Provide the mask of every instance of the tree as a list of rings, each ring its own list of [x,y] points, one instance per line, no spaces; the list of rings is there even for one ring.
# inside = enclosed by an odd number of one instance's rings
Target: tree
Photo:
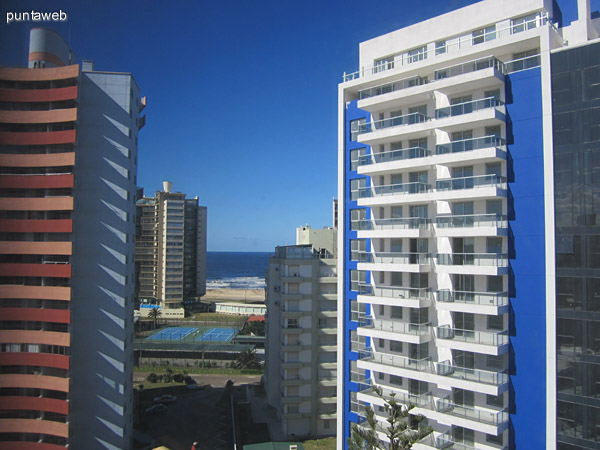
[[[151,308],[148,315],[153,321],[153,329],[156,329],[156,325],[158,317],[161,315],[161,310],[158,308]]]
[[[373,408],[369,406],[366,407],[366,426],[353,425],[351,429],[351,436],[347,439],[349,450],[376,450],[386,448],[390,450],[411,450],[412,445],[431,433],[432,428],[419,425],[425,417],[409,413],[415,405],[404,405],[395,400],[395,393],[391,393],[389,399],[384,399],[384,409],[387,416],[387,427],[380,425],[377,421]],[[381,388],[374,386],[373,390],[379,397],[383,399]],[[385,441],[379,439],[377,432],[383,433],[386,437]]]
[[[247,349],[239,354],[235,362],[235,367],[238,369],[259,369],[262,367],[262,363],[256,352],[256,350],[252,349]]]

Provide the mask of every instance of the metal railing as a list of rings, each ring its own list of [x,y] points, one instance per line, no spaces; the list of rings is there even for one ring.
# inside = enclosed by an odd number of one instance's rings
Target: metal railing
[[[436,190],[440,191],[469,189],[481,187],[495,187],[503,189],[506,189],[506,178],[495,174],[488,174],[485,175],[461,177],[439,180],[436,181]]]
[[[437,109],[435,113],[435,118],[439,119],[447,117],[452,117],[471,113],[479,110],[497,107],[505,104],[495,96],[482,99],[476,100],[455,104],[450,106]]]
[[[441,254],[436,254],[437,264],[442,265],[460,265],[494,267],[506,267],[508,263],[508,259],[506,254],[498,253],[463,253]]]
[[[443,144],[436,145],[435,152],[436,155],[452,153],[456,153],[475,150],[486,148],[505,146],[505,140],[496,136],[485,136],[485,137],[466,139],[453,141]]]
[[[367,350],[359,354],[359,359],[363,360],[367,360],[384,365],[423,372],[434,373],[433,369],[433,365],[430,357],[422,359],[414,359],[403,356],[394,355],[380,352],[373,352],[369,348]]]
[[[430,156],[431,152],[427,148],[419,147],[412,147],[410,148],[393,150],[385,152],[373,153],[360,156],[358,162],[358,166],[389,162],[394,161],[410,159],[413,159]]]
[[[502,73],[505,73],[504,64],[499,60],[493,56],[489,56],[475,60],[451,66],[436,70],[434,76],[435,80],[439,80],[477,71],[493,67]]]
[[[423,336],[431,333],[431,328],[430,323],[416,324],[390,320],[375,320],[370,318],[370,316],[366,316],[364,324],[360,327],[396,333]]]
[[[496,293],[492,292],[479,292],[463,291],[437,290],[437,302],[452,303],[452,302],[459,303],[492,306],[504,306],[508,304],[508,292],[500,292]]]
[[[541,64],[541,58],[539,54],[530,56],[513,60],[506,63],[506,73],[512,73],[540,66]]]
[[[402,392],[395,389],[391,388],[386,385],[378,384],[377,387],[381,390],[382,398],[386,399],[390,399],[392,394],[395,401],[408,405],[413,405],[417,407],[432,409],[431,398],[431,393],[419,394],[421,395],[411,394],[407,392]],[[369,395],[376,398],[381,398],[377,394],[373,386],[369,386],[360,392],[365,395]]]
[[[498,347],[508,343],[508,335],[504,332],[492,333],[494,332],[485,332],[452,328],[447,325],[436,327],[436,334],[438,339],[461,341]]]
[[[466,419],[493,425],[499,425],[508,422],[508,414],[507,410],[497,411],[486,410],[469,406],[455,404],[447,397],[435,400],[435,404],[436,410],[445,414],[461,417]]]
[[[359,262],[383,263],[396,264],[429,264],[430,262],[431,254],[427,253],[412,253],[390,252],[381,252],[377,253],[363,252],[359,252]]]
[[[379,130],[394,127],[426,122],[430,120],[430,118],[424,114],[417,112],[404,115],[370,122],[359,125],[358,133],[361,134],[368,133]]]
[[[431,223],[431,219],[418,217],[410,217],[408,218],[371,219],[367,219],[358,221],[358,230],[378,230],[401,229],[428,229]]]
[[[493,213],[494,214],[481,214],[441,216],[436,218],[436,226],[439,228],[465,228],[484,227],[507,228],[508,224],[507,220],[507,216]]]
[[[500,372],[489,371],[476,369],[466,368],[452,365],[449,361],[438,362],[436,369],[438,375],[446,376],[463,380],[472,381],[496,386],[505,385],[508,381],[508,374]]]
[[[371,285],[359,285],[359,294],[377,297],[399,298],[412,299],[427,300],[431,298],[431,288],[415,288],[405,287],[383,286],[376,287]]]
[[[366,198],[390,195],[411,194],[427,192],[431,190],[431,185],[423,182],[412,182],[408,183],[402,183],[398,184],[374,186],[362,188],[358,190],[358,198]]]

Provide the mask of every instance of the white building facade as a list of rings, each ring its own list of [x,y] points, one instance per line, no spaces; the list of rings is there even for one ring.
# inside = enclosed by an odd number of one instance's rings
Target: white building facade
[[[424,415],[434,432],[412,448],[506,449],[511,448],[586,448],[585,440],[595,441],[595,432],[578,434],[570,419],[561,419],[561,399],[557,389],[556,279],[554,214],[553,91],[552,54],[567,46],[586,45],[598,38],[598,20],[592,20],[588,1],[565,5],[562,11],[553,2],[540,0],[510,1],[487,0],[361,43],[359,71],[346,75],[339,87],[339,218],[338,293],[338,449],[345,448],[352,424],[364,422],[366,405],[372,405],[383,428],[385,424],[384,401],[372,391],[374,386],[382,387],[384,398],[394,392],[396,400],[415,406],[413,413]]]

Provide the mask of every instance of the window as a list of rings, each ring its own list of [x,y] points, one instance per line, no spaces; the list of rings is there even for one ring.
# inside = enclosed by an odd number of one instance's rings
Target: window
[[[324,420],[323,423],[323,428],[326,429],[330,429],[330,420]]]
[[[403,274],[400,272],[391,272],[391,285],[394,286],[402,286],[403,284]]]
[[[424,46],[419,48],[411,50],[407,52],[408,58],[408,63],[412,63],[420,61],[426,59],[427,56],[426,51],[426,47]]]
[[[401,253],[403,247],[401,238],[392,238],[390,241],[390,252],[395,253]]]
[[[350,121],[350,140],[352,141],[356,141],[357,139],[358,133],[359,135],[363,131],[361,125],[367,124],[366,123],[366,119],[364,118],[360,118],[362,119],[358,119]]]
[[[487,358],[487,365],[489,368],[500,369],[504,369],[504,360],[503,355],[497,355],[499,356],[492,355],[488,355]]]
[[[507,64],[507,70],[509,73],[526,69],[539,66],[540,65],[539,50],[538,48],[526,51],[513,54],[513,61]]]
[[[446,41],[439,41],[435,43],[435,54],[438,55],[446,53],[447,50],[446,45]]]
[[[532,14],[525,16],[521,17],[511,20],[511,25],[512,33],[518,33],[527,30],[531,29],[536,28],[537,25],[536,14]]]
[[[398,341],[391,340],[390,343],[390,351],[401,353],[403,350],[403,343]]]
[[[490,330],[504,331],[504,322],[503,315],[499,315],[497,316],[489,315],[491,316],[487,316],[487,328]]]
[[[298,328],[298,319],[296,318],[288,318],[287,321],[287,328]]]
[[[475,45],[485,42],[493,40],[496,38],[496,29],[495,25],[478,30],[472,32],[472,44]]]
[[[350,211],[351,223],[350,229],[353,230],[357,230],[364,229],[361,222],[366,220],[366,209],[353,209]]]
[[[487,292],[503,292],[504,290],[503,276],[488,276],[487,279]]]
[[[403,382],[403,378],[399,376],[394,375],[390,375],[390,384],[399,385],[397,386],[402,386]]]
[[[374,73],[378,73],[387,70],[393,69],[394,67],[394,56],[388,56],[374,61]]]
[[[384,339],[378,339],[379,343],[379,345],[380,349],[385,350],[386,348],[386,340]]]
[[[362,271],[355,270],[351,270],[350,272],[351,280],[351,290],[356,291],[358,291],[359,285],[360,284],[365,284],[366,282],[366,272]]]
[[[402,307],[396,306],[392,306],[391,309],[391,318],[394,319],[402,319],[403,315],[403,312]]]
[[[499,100],[500,98],[500,90],[498,89],[493,89],[495,90],[484,91],[484,98],[494,98]],[[497,126],[498,128],[499,129],[499,126]],[[488,135],[487,132],[486,135]],[[499,134],[499,130],[498,131]]]
[[[357,178],[359,179],[354,179],[350,180],[350,186],[351,192],[350,194],[351,200],[356,200],[362,196],[364,197],[364,194],[360,195],[362,190],[363,192],[366,187],[366,178]]]
[[[360,164],[360,160],[362,156],[366,155],[366,148],[361,148],[359,149],[355,149],[350,151],[350,165],[351,170],[356,170]]]
[[[504,407],[504,399],[502,394],[501,394],[497,396],[493,395],[487,395],[486,398],[486,404],[492,406],[494,406],[502,408]]]
[[[385,380],[385,373],[379,372],[378,373],[378,380]]]
[[[471,139],[473,138],[473,134],[472,130],[464,130],[466,131],[462,131],[452,132],[451,137],[451,141],[455,141]]]
[[[356,261],[360,261],[363,256],[362,254],[366,252],[366,240],[362,239],[358,239],[360,240],[352,240],[350,241],[351,247],[351,260]]]
[[[486,442],[489,443],[501,445],[503,445],[503,434],[501,433],[497,436],[495,436],[490,434],[486,434]]]
[[[501,254],[502,252],[502,238],[500,237],[488,237],[487,240],[487,253],[492,254]]]

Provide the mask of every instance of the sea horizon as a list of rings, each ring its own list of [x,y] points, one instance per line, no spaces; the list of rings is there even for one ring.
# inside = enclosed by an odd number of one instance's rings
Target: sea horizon
[[[236,289],[240,290],[257,289],[264,289],[265,285],[265,274],[267,270],[269,258],[274,252],[253,252],[231,251],[207,251],[207,274],[206,289]]]

